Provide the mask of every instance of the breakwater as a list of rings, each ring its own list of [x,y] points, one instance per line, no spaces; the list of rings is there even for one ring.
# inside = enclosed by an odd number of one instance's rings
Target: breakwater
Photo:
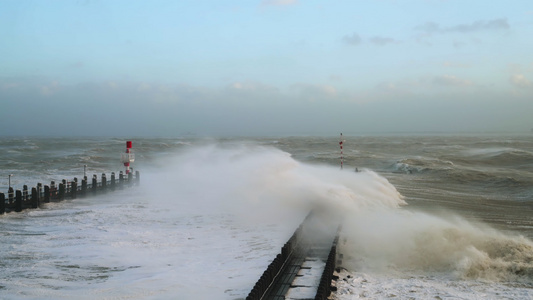
[[[25,184],[22,190],[14,190],[11,186],[6,194],[0,192],[0,215],[11,212],[20,212],[25,209],[34,209],[40,207],[41,203],[57,202],[66,199],[74,199],[94,195],[140,184],[140,175],[139,171],[125,175],[121,170],[117,177],[113,171],[108,181],[106,173],[101,174],[100,181],[95,173],[89,182],[86,176],[79,182],[77,177],[70,181],[64,179],[57,184],[54,180],[48,185],[44,185],[40,183],[30,189]]]
[[[312,211],[283,246],[280,253],[276,256],[263,273],[246,298],[246,300],[312,299],[323,300],[327,299],[335,288],[332,285],[333,274],[337,264],[341,262],[337,256],[337,247],[341,226],[337,223],[325,225],[322,214]]]

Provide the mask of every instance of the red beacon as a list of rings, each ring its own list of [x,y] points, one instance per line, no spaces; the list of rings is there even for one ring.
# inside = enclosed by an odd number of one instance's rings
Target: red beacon
[[[132,153],[132,141],[127,141],[126,144],[126,152],[122,154],[121,158],[122,164],[123,162],[126,169],[126,175],[130,173],[130,163],[134,162],[135,158],[134,153]]]

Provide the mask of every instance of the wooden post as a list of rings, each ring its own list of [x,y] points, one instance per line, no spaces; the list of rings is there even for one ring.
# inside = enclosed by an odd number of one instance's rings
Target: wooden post
[[[78,181],[77,177],[74,177],[73,180],[72,184],[71,182],[71,187],[73,191],[72,191],[71,195],[72,199],[73,199],[77,198],[78,186]]]
[[[75,178],[76,179],[72,182],[71,183],[71,192],[70,194],[72,199],[76,199],[77,197],[77,179]]]
[[[116,179],[115,178],[115,174],[113,171],[111,174],[111,179],[110,184],[111,190],[115,190]]]
[[[28,187],[27,185],[23,185],[23,196],[22,200],[23,198],[23,203],[26,203],[28,199]]]
[[[81,194],[83,198],[86,194],[87,190],[87,181],[86,176],[82,181],[81,190]]]
[[[105,173],[102,173],[101,178],[101,186],[103,191],[105,192],[107,187],[107,181]]]
[[[42,193],[43,191],[42,187],[42,183],[38,183],[37,186],[37,190],[39,198],[39,201],[42,197]]]
[[[57,193],[57,188],[55,184],[55,181],[51,181],[50,186],[50,200],[54,199],[55,197],[56,199]]]
[[[47,203],[51,202],[50,201],[51,195],[50,187],[47,185],[45,185],[44,188],[44,201],[42,202]]]
[[[96,194],[98,185],[97,180],[97,176],[98,175],[94,174],[92,180],[92,190],[94,194],[95,192]]]
[[[62,182],[64,186],[65,190],[64,198],[65,197],[67,196],[69,192],[67,180],[65,179],[63,179]]]
[[[15,205],[15,211],[17,212],[21,212],[22,210],[22,192],[20,190],[16,190]]]
[[[68,198],[72,198],[72,182],[68,182],[67,180],[67,183],[65,185],[66,189],[66,193],[65,197]]]
[[[136,171],[135,176],[136,180],[136,184],[139,185],[140,185],[140,172],[138,171]]]
[[[14,202],[14,191],[13,187],[9,187],[8,192],[8,203],[11,204]]]
[[[33,187],[32,189],[32,193],[31,200],[32,206],[30,207],[34,208],[34,209],[39,207],[39,198],[38,191],[36,187]]]
[[[64,199],[65,198],[66,186],[62,183],[59,184],[58,195],[58,200],[60,200],[60,201]]]
[[[5,197],[4,193],[0,193],[0,215],[5,213],[5,209],[6,205],[5,201]]]
[[[119,176],[119,188],[123,189],[121,188],[123,188],[124,180],[124,175],[122,171],[120,171]]]

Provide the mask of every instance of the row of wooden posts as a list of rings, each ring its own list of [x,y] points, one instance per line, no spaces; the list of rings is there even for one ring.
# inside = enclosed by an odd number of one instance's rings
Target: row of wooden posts
[[[50,185],[43,185],[39,183],[31,189],[31,194],[29,193],[28,186],[24,185],[22,191],[18,190],[14,191],[12,187],[10,187],[7,194],[7,199],[4,193],[0,193],[0,215],[9,212],[20,212],[25,209],[30,208],[39,208],[41,203],[57,202],[66,199],[75,199],[78,197],[83,197],[126,187],[140,184],[140,176],[139,171],[125,175],[121,170],[117,179],[113,171],[108,182],[105,172],[101,176],[101,180],[99,183],[96,173],[92,178],[92,182],[89,183],[86,175],[81,181],[81,185],[78,184],[78,179],[74,177],[73,181],[68,181],[64,179],[58,185],[52,180]]]

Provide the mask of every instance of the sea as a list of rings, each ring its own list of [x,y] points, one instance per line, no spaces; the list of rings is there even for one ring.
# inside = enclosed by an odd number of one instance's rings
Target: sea
[[[0,299],[244,299],[265,269],[312,208],[324,205],[341,213],[343,225],[338,248],[342,258],[333,299],[533,299],[533,134],[433,134],[402,134],[344,135],[341,154],[339,135],[323,136],[213,138],[192,136],[174,138],[48,137],[0,137],[0,192],[6,193],[10,185],[16,189],[89,176],[124,171],[120,158],[126,149],[126,140],[132,140],[135,157],[132,168],[140,173],[140,186],[94,196],[43,204],[39,208],[0,215]]]

